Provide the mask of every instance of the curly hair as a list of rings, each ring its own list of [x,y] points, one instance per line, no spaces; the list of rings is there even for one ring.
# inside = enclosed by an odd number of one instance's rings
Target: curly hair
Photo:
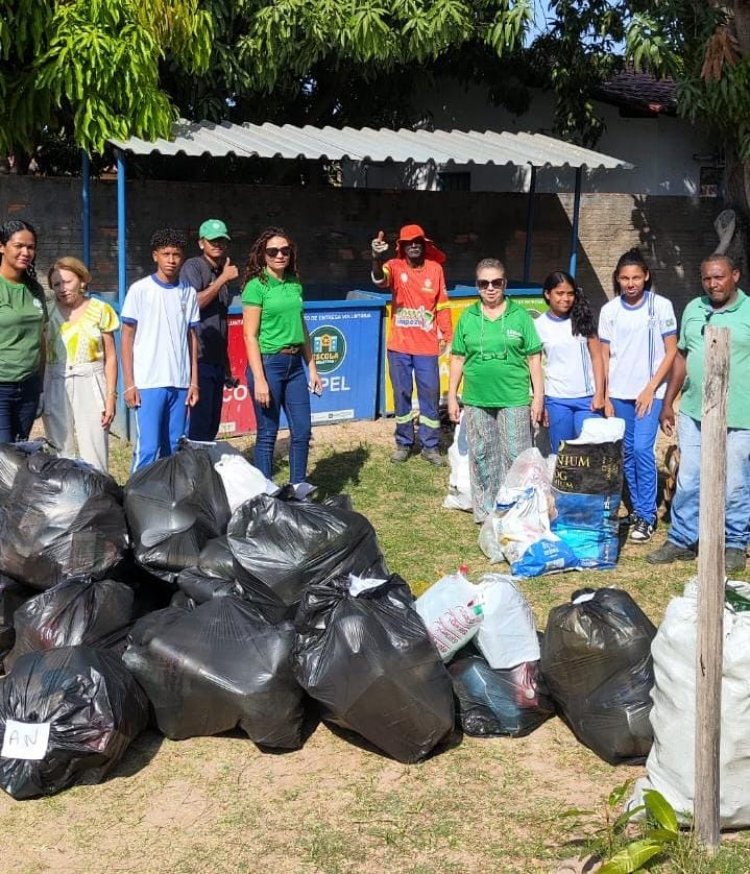
[[[639,266],[647,275],[647,280],[645,284],[645,290],[650,290],[651,286],[651,277],[650,270],[643,256],[638,248],[634,247],[623,254],[619,259],[615,267],[613,274],[613,282],[614,292],[617,297],[621,294],[621,289],[617,277],[622,269],[629,266]]]
[[[243,286],[251,279],[258,277],[265,282],[266,272],[265,250],[269,240],[274,237],[281,237],[287,240],[290,250],[289,262],[286,268],[286,274],[290,274],[299,280],[299,275],[296,262],[297,251],[295,242],[284,229],[276,227],[269,227],[264,230],[252,244],[248,257],[242,282]]]
[[[549,291],[561,284],[568,284],[575,292],[574,302],[570,312],[572,334],[576,336],[592,337],[596,336],[596,323],[588,301],[581,287],[577,285],[575,279],[568,273],[564,271],[554,271],[545,278],[542,288],[545,300],[549,303]]]
[[[185,250],[187,245],[187,238],[185,234],[173,228],[166,227],[156,230],[152,235],[150,242],[151,251],[153,252],[163,248],[171,247],[178,248]]]
[[[36,244],[37,238],[37,234],[35,228],[29,223],[23,220],[17,219],[5,221],[0,227],[0,244],[4,245],[8,243],[12,236],[17,233],[24,231],[31,233]],[[36,271],[33,262],[26,268],[26,275],[31,279],[36,279]],[[0,255],[0,261],[2,260]]]

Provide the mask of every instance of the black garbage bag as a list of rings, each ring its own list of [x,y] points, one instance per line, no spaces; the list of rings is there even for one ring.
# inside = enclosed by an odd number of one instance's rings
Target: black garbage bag
[[[43,450],[45,444],[41,441],[32,441],[12,444],[0,444],[0,507],[5,503],[19,471],[24,468],[29,457]]]
[[[72,785],[85,775],[86,782],[98,782],[122,757],[131,741],[146,727],[148,712],[146,696],[115,653],[80,646],[27,654],[18,659],[11,673],[0,679],[0,787],[18,800],[54,794]]]
[[[266,495],[259,495],[239,507],[230,520],[227,532],[229,547],[244,572],[241,582],[248,593],[254,580],[261,587],[254,592],[259,598],[263,587],[269,590],[282,605],[293,606],[299,603],[306,586],[351,573],[359,576],[385,578],[389,575],[373,527],[363,515],[347,509],[309,502],[285,501]]]
[[[538,661],[524,662],[510,669],[492,669],[480,653],[469,653],[465,647],[448,666],[458,703],[460,725],[466,734],[481,737],[499,736],[522,737],[532,732],[555,714],[555,707],[540,673]]]
[[[16,610],[32,597],[37,594],[37,590],[16,581],[10,578],[0,574],[0,669],[3,668],[5,658],[13,647],[15,640],[15,630],[13,624]]]
[[[406,763],[421,759],[452,733],[454,726],[454,703],[450,677],[422,621],[413,606],[413,598],[406,583],[394,574],[387,580],[358,592],[347,576],[307,587],[296,618],[297,636],[294,649],[294,668],[297,679],[306,691],[324,707],[323,718],[346,729],[353,730],[393,758]]]
[[[649,719],[651,704],[650,692],[654,682],[651,644],[656,632],[655,627],[627,592],[613,588],[574,592],[570,603],[554,608],[550,613],[541,648],[541,670],[558,710],[578,739],[610,764],[636,764],[644,761],[652,745],[653,735]]]
[[[225,533],[230,516],[229,506],[221,479],[213,467],[211,456],[207,451],[189,445],[182,448],[174,455],[157,461],[135,472],[126,483],[124,504],[136,560],[151,572],[172,582],[182,569],[196,565],[201,551],[208,541]]]
[[[11,667],[19,657],[27,653],[82,644],[96,648],[124,648],[125,641],[133,616],[134,590],[123,583],[109,580],[72,579],[61,583],[29,600],[15,612],[15,645],[5,661],[6,667]]]
[[[3,511],[0,515],[0,571],[39,590],[47,589],[66,579],[83,575],[98,579],[104,577],[125,556],[128,540],[122,505],[122,491],[113,478],[80,461],[38,453],[29,457],[25,466],[19,470]]]
[[[295,749],[301,746],[304,715],[304,693],[294,679],[290,656],[294,635],[294,625],[290,621],[272,622],[256,607],[235,597],[228,596],[208,601],[189,611],[173,607],[140,620],[133,629],[130,644],[122,658],[145,690],[152,704],[159,730],[173,740],[217,734],[240,727],[258,746],[279,749]]]

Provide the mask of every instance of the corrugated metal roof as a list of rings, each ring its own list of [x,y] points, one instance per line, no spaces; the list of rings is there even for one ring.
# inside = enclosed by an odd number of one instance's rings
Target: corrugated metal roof
[[[109,140],[116,147],[138,155],[150,154],[223,157],[231,154],[240,157],[272,157],[340,160],[346,158],[356,161],[434,163],[516,165],[532,164],[538,167],[580,167],[615,169],[632,169],[632,165],[620,159],[558,140],[540,133],[476,131],[435,131],[399,129],[344,128],[264,124],[196,123],[181,121],[174,125],[172,141],[160,139],[150,143],[135,137],[124,141]]]

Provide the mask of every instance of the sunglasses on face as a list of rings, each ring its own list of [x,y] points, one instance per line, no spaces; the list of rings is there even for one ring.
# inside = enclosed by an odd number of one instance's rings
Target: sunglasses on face
[[[291,250],[290,246],[283,246],[281,247],[269,247],[265,249],[265,255],[271,258],[275,258],[280,255],[283,257],[289,257]]]
[[[476,283],[478,290],[486,290],[491,287],[491,288],[500,290],[504,288],[506,284],[506,278],[495,278],[490,280],[484,279],[478,279]]]

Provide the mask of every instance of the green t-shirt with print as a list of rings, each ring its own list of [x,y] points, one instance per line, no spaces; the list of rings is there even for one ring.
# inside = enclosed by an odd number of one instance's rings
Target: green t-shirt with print
[[[266,272],[263,277],[255,277],[245,285],[242,295],[243,305],[261,307],[261,314],[259,336],[259,346],[262,354],[272,354],[289,345],[302,345],[304,341],[303,316],[303,293],[301,284],[294,278],[279,280]]]
[[[727,406],[727,427],[739,429],[750,429],[750,394],[746,382],[750,369],[750,298],[738,288],[737,298],[731,306],[718,310],[712,307],[707,296],[702,296],[691,301],[685,309],[682,318],[678,348],[687,355],[687,372],[680,403],[680,411],[699,421],[702,417],[702,401],[705,346],[705,329],[707,325],[730,329],[730,358]]]
[[[525,406],[530,403],[530,377],[528,357],[541,351],[542,345],[531,316],[511,299],[507,299],[504,315],[492,321],[483,315],[480,301],[473,304],[462,313],[455,330],[451,349],[452,353],[464,357],[462,399],[466,405],[487,408],[503,408]]]
[[[33,279],[20,283],[11,282],[0,275],[0,382],[20,382],[38,372],[40,367],[43,329],[47,316],[43,289]]]

